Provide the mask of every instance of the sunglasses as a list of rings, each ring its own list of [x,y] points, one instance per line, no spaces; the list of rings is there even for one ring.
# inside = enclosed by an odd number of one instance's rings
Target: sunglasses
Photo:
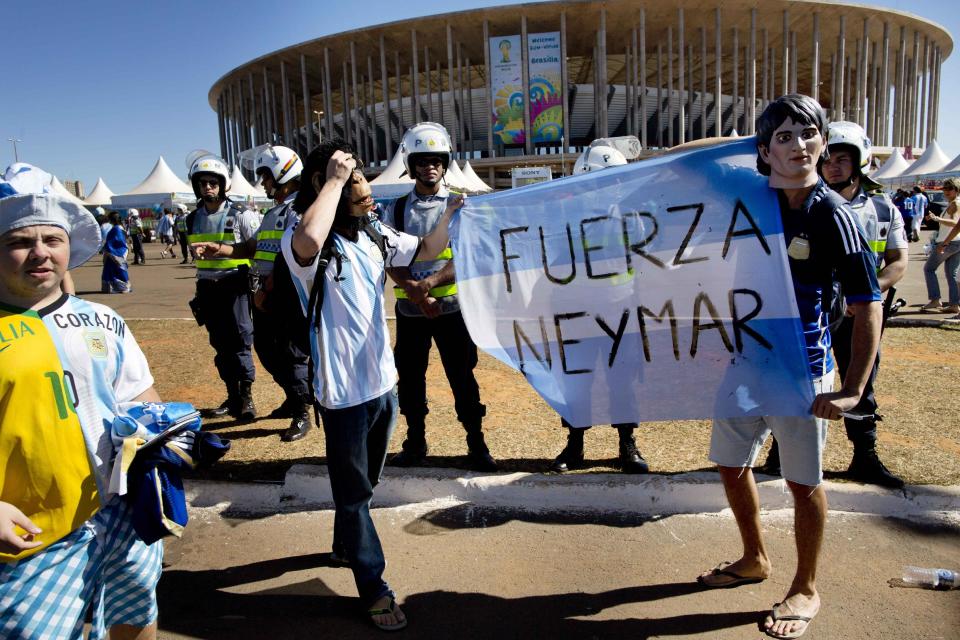
[[[211,179],[199,178],[197,181],[201,187],[210,186],[219,186],[219,179]]]
[[[438,157],[419,157],[414,159],[414,165],[417,167],[438,166],[442,166],[442,159]]]

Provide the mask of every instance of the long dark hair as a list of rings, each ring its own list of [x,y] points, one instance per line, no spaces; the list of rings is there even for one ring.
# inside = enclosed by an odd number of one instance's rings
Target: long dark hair
[[[307,156],[300,179],[300,188],[292,205],[294,210],[303,215],[318,196],[317,188],[314,184],[314,176],[319,176],[318,185],[320,188],[326,181],[326,174],[328,163],[336,151],[342,151],[357,157],[355,150],[350,144],[340,138],[334,138],[323,142]],[[338,204],[337,214],[349,213],[349,199],[343,197]]]

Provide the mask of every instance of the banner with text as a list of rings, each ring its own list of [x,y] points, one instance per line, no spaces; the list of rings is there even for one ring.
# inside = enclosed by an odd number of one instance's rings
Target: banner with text
[[[575,427],[622,422],[760,415],[807,415],[813,399],[775,193],[755,169],[755,142],[752,138],[470,199],[451,225],[459,297],[467,327],[478,346],[521,372],[548,403]]]
[[[502,144],[521,144],[525,142],[524,119],[524,101],[522,85],[522,73],[523,55],[520,35],[491,37],[489,42],[491,66],[490,73],[493,99],[492,104],[492,118],[494,135],[499,137]]]
[[[528,57],[531,134],[534,142],[559,142],[563,134],[563,121],[561,97],[561,61],[560,32],[528,34]]]

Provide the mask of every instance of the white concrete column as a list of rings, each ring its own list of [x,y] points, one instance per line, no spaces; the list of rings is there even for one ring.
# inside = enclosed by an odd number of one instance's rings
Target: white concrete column
[[[714,99],[715,129],[715,135],[719,137],[724,134],[722,132],[723,119],[722,96],[722,33],[721,10],[719,6],[715,10],[715,76]]]
[[[678,52],[679,56],[678,65],[679,76],[677,85],[678,93],[677,99],[678,103],[678,132],[679,136],[678,143],[683,144],[686,140],[686,106],[684,98],[685,82],[685,19],[683,7],[678,7]]]
[[[756,79],[757,63],[757,35],[756,31],[757,17],[757,8],[752,8],[750,14],[750,31],[748,57],[748,66],[746,82],[748,87],[747,92],[747,109],[745,127],[746,131],[742,132],[748,135],[753,135],[755,132],[757,89]]]
[[[820,16],[819,12],[814,12],[813,17],[811,65],[811,81],[810,96],[815,100],[819,102],[820,69]]]
[[[675,98],[673,78],[673,26],[668,24],[667,31],[667,134],[667,146],[674,146],[676,142],[674,131]]]
[[[646,29],[645,8],[641,7],[640,12],[639,43],[638,47],[639,51],[640,59],[639,65],[640,69],[640,109],[639,120],[640,138],[642,147],[646,149],[648,145],[648,129],[647,124],[648,120],[647,109],[647,80]]]
[[[458,122],[454,90],[454,56],[452,27],[449,21],[446,25],[447,49],[447,72],[449,96],[449,100],[453,121],[453,126],[446,125],[450,134],[455,158],[458,148],[457,138]]]
[[[413,108],[413,115],[411,124],[415,125],[421,121],[420,79],[419,78],[419,53],[416,29],[411,29],[412,76],[411,77]]]
[[[492,108],[493,102],[491,72],[489,20],[483,19],[483,43],[486,110],[484,117],[487,127],[487,156],[493,159],[494,155]],[[565,55],[562,59],[561,88],[561,95],[565,97],[566,78],[564,73],[565,67]],[[565,16],[561,11],[561,40],[564,36]],[[564,123],[566,116],[566,106],[564,102]]]

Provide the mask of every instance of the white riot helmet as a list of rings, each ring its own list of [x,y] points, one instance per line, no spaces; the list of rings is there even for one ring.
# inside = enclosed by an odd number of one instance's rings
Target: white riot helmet
[[[259,176],[262,171],[269,171],[277,185],[285,184],[291,180],[299,178],[303,168],[303,164],[298,154],[288,147],[268,145],[257,152],[254,165],[254,173]]]
[[[423,122],[411,128],[405,133],[401,142],[400,150],[407,173],[411,178],[415,178],[416,175],[412,161],[417,155],[436,155],[442,158],[445,173],[449,166],[452,155],[452,147],[450,137],[445,127],[441,124],[430,122]]]
[[[220,179],[221,193],[221,197],[225,197],[231,186],[230,177],[231,173],[225,162],[220,158],[212,154],[210,155],[205,155],[195,159],[190,166],[189,177],[195,194],[199,199],[203,196],[196,179],[202,174],[210,174],[215,175]]]
[[[829,123],[827,141],[828,149],[838,145],[845,145],[853,148],[857,151],[859,158],[859,164],[861,175],[871,162],[871,142],[862,127],[854,122],[846,121],[838,121]]]
[[[617,166],[626,165],[628,162],[625,156],[618,150],[608,146],[599,145],[592,147],[588,147],[575,163],[573,170],[573,176]]]
[[[135,209],[130,208],[127,212],[129,217],[134,219],[138,219],[139,217],[139,212]]]

